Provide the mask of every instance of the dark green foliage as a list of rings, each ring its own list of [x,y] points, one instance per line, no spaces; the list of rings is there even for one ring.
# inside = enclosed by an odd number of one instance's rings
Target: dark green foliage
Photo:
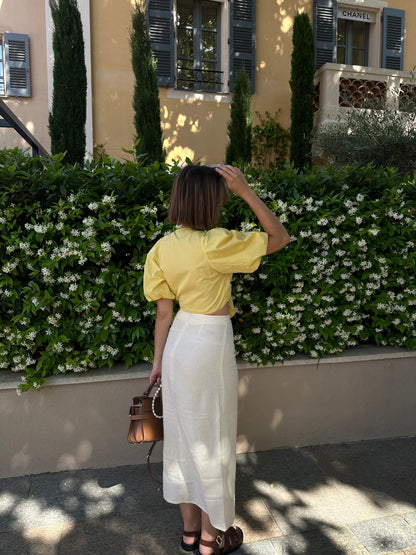
[[[292,95],[291,100],[290,161],[294,163],[296,168],[305,168],[311,166],[311,135],[313,127],[314,70],[314,44],[313,31],[307,14],[297,14],[294,19],[293,36],[293,47],[291,63],[291,75],[290,84]]]
[[[414,123],[415,109],[408,106],[406,111],[397,111],[392,108],[373,103],[366,102],[365,110],[353,109],[346,111],[337,121],[328,123],[320,127],[314,138],[314,153],[338,167],[348,164],[359,166],[365,166],[371,164],[376,167],[394,167],[402,174],[411,173],[416,170],[416,131]]]
[[[71,164],[84,162],[86,143],[85,135],[87,82],[84,51],[84,44],[81,17],[78,9],[76,0],[50,0],[50,6],[54,25],[53,42],[54,57],[53,80],[53,97],[52,110],[49,115],[49,129],[52,155],[65,152],[65,160]]]
[[[290,134],[288,130],[284,129],[278,121],[278,112],[273,117],[267,110],[264,118],[260,113],[256,112],[260,123],[254,126],[252,130],[252,146],[253,162],[256,167],[266,169],[279,168],[283,168],[287,160],[289,140]]]
[[[50,159],[32,158],[16,150],[0,152],[0,368],[25,372],[24,390],[41,385],[48,376],[123,362],[129,365],[152,358],[152,347],[155,303],[148,303],[143,296],[142,281],[146,254],[157,239],[174,227],[165,220],[169,191],[178,168],[168,169],[157,163],[147,166],[117,162],[104,156],[83,166],[62,164],[62,154]],[[316,169],[300,172],[292,168],[248,175],[253,187],[284,223],[293,241],[283,250],[262,260],[260,269],[253,274],[236,274],[233,279],[233,295],[237,312],[234,322],[236,348],[243,359],[255,363],[288,359],[298,352],[315,357],[335,353],[361,343],[416,348],[414,325],[416,316],[415,181],[393,170],[351,167],[321,172]],[[223,223],[227,228],[252,229],[259,224],[248,205],[233,194],[224,208]]]
[[[134,121],[136,132],[135,148],[137,157],[145,157],[148,162],[162,162],[166,159],[163,148],[160,115],[160,106],[155,63],[147,30],[145,14],[136,3],[132,16],[132,30],[130,38],[132,65],[136,81],[133,100],[134,115]]]
[[[110,158],[104,154],[97,160],[87,161],[84,166],[65,164],[62,153],[50,158],[31,157],[15,149],[11,150],[0,150],[0,204],[5,201],[18,204],[37,205],[43,210],[71,194],[87,194],[90,200],[94,201],[105,195],[113,194],[117,196],[117,202],[123,212],[129,212],[137,203],[146,204],[155,201],[155,191],[161,191],[165,194],[169,194],[176,171],[176,166],[169,171],[157,162],[146,166],[130,161],[121,162]],[[23,212],[22,217],[28,216]]]
[[[234,84],[234,91],[232,97],[230,120],[227,127],[229,143],[226,150],[226,164],[238,163],[236,165],[243,165],[251,162],[252,119],[251,104],[251,82],[244,67],[236,73]]]

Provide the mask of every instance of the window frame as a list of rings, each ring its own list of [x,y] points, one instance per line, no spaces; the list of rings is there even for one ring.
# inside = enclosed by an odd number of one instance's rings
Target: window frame
[[[167,88],[167,95],[173,95],[177,89],[178,94],[184,95],[188,98],[190,94],[202,96],[204,95],[208,98],[221,96],[233,91],[235,73],[243,64],[246,68],[252,83],[251,92],[253,95],[255,91],[256,66],[255,62],[256,56],[256,0],[212,0],[221,4],[222,21],[221,32],[221,66],[224,73],[224,83],[221,91],[210,93],[202,93],[184,91],[175,88],[175,45],[174,28],[176,19],[175,10],[176,2],[172,0],[146,0],[146,14],[148,30],[154,57],[156,62],[156,73],[158,86]]]
[[[5,80],[5,96],[10,97],[31,97],[31,80],[30,61],[29,38],[28,34],[9,33],[5,32],[2,39],[3,45],[3,52]]]
[[[364,49],[353,46],[353,32],[354,24],[359,22],[347,19],[338,18],[337,25],[337,40],[336,44],[337,54],[337,61],[338,59],[338,48],[345,48],[345,62],[336,62],[351,65],[361,65],[364,67],[368,67],[369,53],[369,38],[370,32],[369,23],[362,23],[364,26],[365,36],[364,40],[365,42]],[[354,64],[352,60],[353,58],[353,50],[364,50],[364,64]],[[345,44],[339,44],[338,39],[338,30],[340,21],[345,21]]]
[[[5,97],[7,96],[6,91],[6,82],[5,75],[6,71],[5,64],[5,54],[4,45],[3,34],[0,34],[0,64],[1,68],[0,75],[0,97]]]
[[[222,21],[223,11],[221,7],[223,3],[216,0],[192,0],[193,12],[192,28],[193,32],[193,58],[187,57],[179,57],[178,52],[179,48],[178,17],[178,4],[179,0],[175,0],[175,87],[179,90],[205,93],[212,93],[223,92],[225,84],[224,81],[223,60],[224,56],[222,47],[223,43],[222,38],[225,26]],[[204,88],[203,71],[202,66],[204,61],[211,62],[213,60],[205,60],[202,56],[202,36],[203,32],[202,21],[202,16],[203,2],[207,1],[216,4],[217,16],[216,39],[216,46],[217,52],[215,61],[217,65],[216,73],[221,75],[219,80],[214,88]],[[200,83],[201,87],[188,87],[179,85],[179,59],[193,61],[193,71],[194,75],[201,71],[201,80],[194,78],[193,83]]]
[[[405,10],[388,8],[385,0],[336,0],[313,0],[313,23],[315,43],[315,68],[318,69],[326,63],[337,63],[337,31],[338,7],[357,8],[361,11],[365,11],[373,13],[375,17],[375,22],[370,24],[369,34],[368,61],[369,67],[397,70],[403,71],[404,61],[405,15]]]

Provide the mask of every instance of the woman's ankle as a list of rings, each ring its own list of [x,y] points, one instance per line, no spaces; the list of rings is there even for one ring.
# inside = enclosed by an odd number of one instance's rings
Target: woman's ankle
[[[218,530],[209,530],[202,529],[201,532],[201,539],[205,540],[203,541],[211,542],[215,541],[216,538],[218,534]]]
[[[202,555],[212,555],[214,554],[214,550],[211,548],[200,544],[199,547],[199,553]]]

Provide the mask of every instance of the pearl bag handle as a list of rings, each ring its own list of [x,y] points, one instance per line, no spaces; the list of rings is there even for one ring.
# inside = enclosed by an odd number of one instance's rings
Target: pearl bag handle
[[[161,384],[157,389],[153,397],[152,402],[152,411],[153,413],[156,418],[161,419],[163,418],[163,415],[158,415],[155,411],[155,401],[157,396],[161,390],[162,386]]]

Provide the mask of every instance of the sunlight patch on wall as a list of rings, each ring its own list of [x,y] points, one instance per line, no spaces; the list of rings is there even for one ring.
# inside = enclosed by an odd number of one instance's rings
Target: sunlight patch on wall
[[[281,26],[281,31],[286,34],[287,33],[288,33],[291,28],[293,24],[293,18],[287,15],[282,19]]]
[[[187,116],[186,116],[183,114],[179,114],[177,118],[177,126],[180,127],[184,127],[186,122]]]
[[[167,153],[167,161],[174,161],[185,162],[186,158],[193,160],[193,159],[195,155],[195,151],[188,147],[183,147],[177,146]]]
[[[283,419],[283,414],[281,410],[279,409],[275,409],[274,414],[272,420],[270,424],[270,428],[273,430],[277,430],[277,429],[282,421]]]

